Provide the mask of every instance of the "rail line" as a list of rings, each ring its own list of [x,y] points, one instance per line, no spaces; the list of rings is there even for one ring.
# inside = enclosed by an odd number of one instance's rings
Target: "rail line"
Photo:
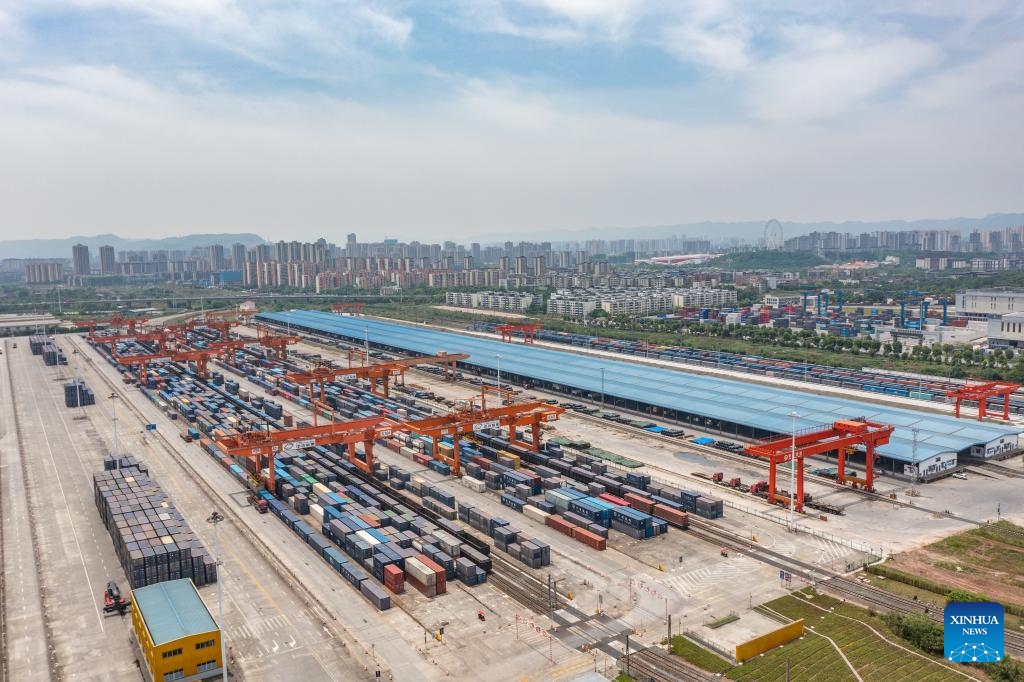
[[[649,647],[620,657],[618,663],[619,669],[638,680],[651,680],[655,682],[708,682],[717,678],[713,675],[694,667],[685,662],[680,658],[654,647]]]
[[[691,515],[689,532],[708,541],[757,556],[763,562],[798,575],[826,590],[841,595],[866,606],[902,613],[917,613],[926,615],[936,622],[942,622],[942,615],[918,602],[833,574],[821,567],[768,550],[754,542]],[[676,446],[682,445],[692,451],[725,460],[767,469],[767,463],[760,460],[665,436],[627,425],[616,423],[583,413],[574,413],[580,418],[625,432],[643,436]],[[894,499],[882,494],[851,488],[828,478],[807,474],[808,479],[838,490],[850,490],[872,500],[943,516],[975,526],[985,526],[984,522],[943,511],[935,510]],[[515,600],[532,609],[542,608],[541,613],[547,612],[548,606],[545,601],[538,603],[536,596],[531,596],[500,574],[495,582]],[[1024,656],[1024,634],[1011,631],[1006,633],[1006,651],[1017,656]],[[679,476],[678,472],[656,465],[644,464],[648,469]]]
[[[185,474],[229,519],[232,525],[253,547],[256,552],[289,588],[298,600],[317,618],[325,632],[337,641],[347,646],[358,644],[368,656],[367,648],[346,629],[336,625],[336,617],[326,612],[321,605],[318,597],[277,555],[274,549],[257,533],[251,530],[242,519],[237,508],[229,504],[218,504],[222,498],[212,484],[174,447],[169,443],[163,431],[153,431],[155,441],[177,464]],[[90,355],[82,354],[85,361],[104,384],[114,393],[121,395],[128,393],[123,385],[116,384]],[[131,398],[121,401],[143,423],[148,423],[148,418]],[[69,335],[72,345],[79,346],[77,336]],[[390,665],[380,664],[381,669],[391,675]],[[101,359],[106,359],[93,347],[85,343],[86,348],[96,352]]]
[[[548,602],[546,586],[534,576],[518,568],[514,564],[498,554],[489,553],[492,563],[492,571],[488,577],[488,581],[515,601],[539,614],[550,614],[556,610],[568,608],[577,616],[581,616],[557,590],[553,590],[554,609]],[[390,491],[420,514],[436,520],[436,515],[423,507],[419,501],[403,491]],[[416,621],[420,622],[404,599],[394,599],[396,604]],[[168,367],[179,374],[185,374],[185,369],[176,363],[166,363]],[[378,482],[360,471],[355,474],[369,484],[377,484]],[[218,393],[223,392],[205,380],[195,379],[209,389]],[[245,406],[246,410],[256,413],[252,406]],[[111,381],[104,376],[107,383],[113,385]],[[478,540],[472,544],[481,544]],[[500,565],[501,570],[495,570]],[[246,382],[251,384],[246,377]]]
[[[821,590],[838,595],[870,608],[901,613],[925,615],[938,624],[943,622],[942,609],[892,593],[877,587],[858,582],[817,565],[775,552],[753,541],[691,515],[689,532],[710,542],[716,542],[725,547],[755,556],[760,561],[802,577]],[[1006,651],[1018,657],[1024,656],[1024,633],[1007,630],[1005,640]]]
[[[1024,471],[1012,468],[992,462],[972,462],[964,463],[968,466],[991,472],[995,474],[1012,478],[1024,478]]]

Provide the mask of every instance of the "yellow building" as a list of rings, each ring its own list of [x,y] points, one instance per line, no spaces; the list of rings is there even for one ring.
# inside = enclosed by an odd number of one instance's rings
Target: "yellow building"
[[[159,583],[134,590],[132,597],[132,618],[138,645],[150,677],[155,682],[185,681],[190,682],[222,676],[221,633],[190,579],[181,579]]]

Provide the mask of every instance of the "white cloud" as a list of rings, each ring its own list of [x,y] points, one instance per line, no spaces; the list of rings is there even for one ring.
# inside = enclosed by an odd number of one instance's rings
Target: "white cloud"
[[[868,42],[835,34],[816,48],[770,60],[756,70],[752,77],[750,95],[750,107],[755,116],[775,120],[812,120],[835,117],[846,113],[860,103],[906,82],[909,78],[938,63],[942,55],[935,46],[916,40],[897,38],[879,42]]]
[[[910,89],[909,100],[914,105],[932,109],[957,109],[982,107],[994,97],[1011,93],[1020,94],[1024,88],[1024,43],[1017,42],[998,46],[974,60],[948,69],[922,81]]]
[[[1020,100],[994,98],[983,117],[972,113],[870,117],[838,129],[781,122],[768,134],[759,123],[691,126],[575,109],[507,84],[473,82],[449,100],[416,101],[370,107],[323,96],[246,97],[204,92],[189,95],[160,90],[113,69],[75,68],[0,80],[0,149],[0,231],[25,230],[41,236],[109,231],[151,234],[230,230],[256,231],[270,237],[337,238],[352,229],[369,238],[385,235],[423,239],[460,238],[500,231],[674,223],[709,219],[871,219],[983,213],[1019,208],[1019,174],[1015,165],[1021,139],[1009,122],[1021,112]],[[984,169],[964,175],[960,168]]]

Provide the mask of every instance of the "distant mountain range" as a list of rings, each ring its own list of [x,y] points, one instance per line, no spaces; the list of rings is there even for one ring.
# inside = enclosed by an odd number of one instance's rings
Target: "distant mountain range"
[[[113,246],[115,251],[134,250],[168,250],[189,249],[196,246],[207,246],[215,244],[221,244],[228,248],[235,243],[242,243],[249,247],[264,243],[266,240],[258,235],[250,233],[199,234],[153,239],[127,239],[110,234],[86,237],[80,236],[63,239],[29,239],[0,241],[0,258],[71,258],[73,244],[84,244],[89,247],[91,258],[98,259],[98,247],[105,245]]]
[[[710,222],[649,226],[592,228],[579,230],[555,229],[534,233],[512,232],[502,235],[490,234],[480,241],[492,243],[510,240],[565,242],[599,239],[637,239],[666,238],[674,235],[692,238],[706,238],[716,242],[726,239],[734,239],[756,243],[763,238],[766,221],[726,222]],[[786,239],[816,231],[825,232],[831,231],[858,234],[863,232],[944,229],[956,229],[966,232],[976,229],[985,231],[995,229],[1024,225],[1024,213],[989,214],[982,218],[921,219],[912,221],[898,220],[870,222],[856,221],[838,222],[805,222],[780,221]]]

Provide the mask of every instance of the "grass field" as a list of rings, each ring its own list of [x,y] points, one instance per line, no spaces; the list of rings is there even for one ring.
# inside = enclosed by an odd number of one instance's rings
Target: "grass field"
[[[712,652],[682,636],[673,636],[672,641],[672,653],[705,670],[716,673],[723,673],[733,668],[733,665]]]
[[[888,630],[880,617],[870,615],[867,611],[823,595],[814,595],[812,599],[799,596],[788,596],[765,605],[791,619],[804,618],[809,628],[834,640],[864,680],[884,680],[888,682],[908,682],[948,680],[964,680],[965,678],[930,659],[913,655],[889,643],[874,633],[871,628],[896,641],[900,640]],[[844,665],[836,672],[849,671],[848,667]],[[810,677],[806,679],[832,679],[828,678]]]
[[[880,618],[864,610],[824,595],[798,593],[764,604],[767,608],[793,620],[804,618],[808,630],[804,637],[736,666],[731,666],[708,650],[682,638],[673,638],[673,651],[695,665],[734,680],[766,682],[786,679],[787,663],[789,668],[789,678],[794,682],[844,682],[856,680],[850,664],[865,682],[950,682],[967,678],[945,667],[932,658],[918,656],[889,643],[886,639],[900,642]],[[847,664],[826,637],[834,641],[849,660]],[[978,679],[986,679],[975,671],[964,670]]]

